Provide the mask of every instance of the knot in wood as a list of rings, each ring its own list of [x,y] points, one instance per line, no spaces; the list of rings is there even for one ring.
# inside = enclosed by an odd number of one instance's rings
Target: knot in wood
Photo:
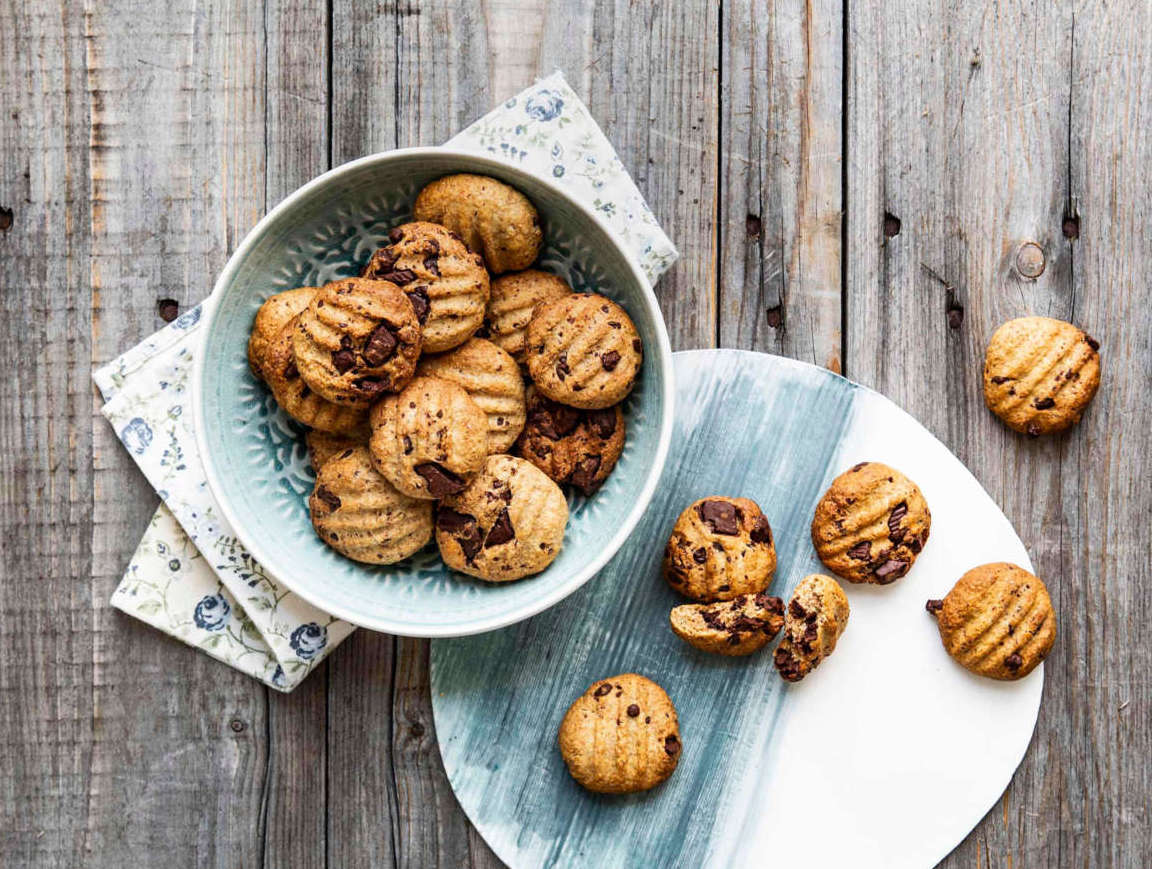
[[[1015,268],[1022,276],[1032,279],[1038,278],[1044,271],[1046,266],[1046,259],[1043,251],[1039,244],[1029,241],[1021,244],[1017,250],[1015,260]]]

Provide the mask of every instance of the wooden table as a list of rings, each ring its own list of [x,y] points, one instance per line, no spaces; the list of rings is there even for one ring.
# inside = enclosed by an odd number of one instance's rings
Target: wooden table
[[[156,299],[201,300],[238,241],[267,209],[299,185],[341,161],[398,146],[436,144],[538,75],[560,67],[601,123],[684,257],[657,287],[675,347],[737,346],[799,357],[877,387],[913,413],[964,460],[1013,521],[1052,592],[1061,620],[1033,746],[1005,796],[947,861],[946,866],[1146,866],[1152,863],[1149,804],[1152,793],[1152,557],[1152,242],[1148,131],[1152,124],[1152,12],[1144,2],[871,3],[860,0],[681,2],[244,0],[25,1],[0,7],[0,304],[0,521],[0,865],[490,866],[498,863],[458,809],[441,767],[430,709],[426,643],[359,632],[291,696],[282,696],[110,609],[107,601],[157,501],[100,414],[89,371],[161,326]],[[1011,434],[982,407],[979,376],[984,344],[998,322],[1029,312],[1069,318],[1102,341],[1104,384],[1082,424],[1068,435],[1033,441]]]

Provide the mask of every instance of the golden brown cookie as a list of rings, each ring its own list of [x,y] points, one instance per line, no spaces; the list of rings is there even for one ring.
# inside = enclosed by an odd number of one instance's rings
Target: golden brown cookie
[[[928,600],[927,609],[936,619],[942,642],[948,654],[964,667],[975,674],[999,680],[1013,680],[1025,677],[1042,662],[1053,646],[1056,630],[1056,616],[1044,583],[1026,570],[1009,563],[990,563],[966,571],[943,600]]]
[[[511,356],[491,342],[480,338],[472,338],[462,345],[446,353],[425,357],[419,362],[418,371],[419,376],[434,376],[455,383],[463,388],[486,415],[488,422],[488,449],[490,453],[500,453],[509,451],[524,427],[526,410],[524,382],[518,366]]]
[[[987,406],[1011,428],[1034,437],[1067,429],[1079,421],[1085,409],[1096,393],[1100,377],[1099,343],[1071,323],[1045,317],[1024,317],[1007,321],[996,330],[987,348],[983,374],[984,395]]]
[[[838,576],[856,583],[890,584],[908,572],[929,536],[931,517],[926,501],[915,483],[895,469],[878,462],[861,462],[837,477],[818,503],[811,525],[812,542],[822,562]]]
[[[494,455],[488,458],[483,470],[459,493],[444,498],[437,511],[436,538],[443,560],[450,568],[493,582],[511,581],[542,572],[561,551],[568,515],[567,503],[559,487],[538,469],[522,459],[505,455]]]
[[[631,392],[642,362],[642,344],[634,325],[624,310],[607,298],[593,294],[572,294],[538,305],[527,328],[527,366],[533,380],[542,393],[555,401],[574,407],[589,409],[603,408],[619,403]]]
[[[534,269],[503,275],[492,280],[487,316],[489,338],[521,363],[525,361],[526,335],[527,326],[537,305],[563,297],[573,292],[567,282],[558,276]]]
[[[746,594],[753,594],[767,589],[776,566],[776,552],[769,522],[755,502],[749,499],[712,496],[695,502],[682,512],[676,522],[665,550],[662,572],[670,586],[685,596],[701,602],[724,601]]]
[[[751,595],[741,595],[730,601],[711,604],[688,604],[675,607],[670,613],[670,622],[673,632],[694,647],[703,651],[729,656],[745,656],[764,648],[777,635],[784,623],[784,608],[782,599],[769,595],[766,591]]]
[[[412,222],[392,229],[389,234],[389,245],[376,251],[363,272],[364,277],[391,282],[402,288],[407,295],[423,328],[423,350],[430,353],[441,352],[460,345],[475,333],[483,324],[489,298],[489,276],[479,255],[468,251],[460,238],[436,223]]]
[[[528,412],[526,424],[514,452],[530,461],[557,483],[570,483],[589,495],[596,491],[612,471],[622,452],[625,441],[625,421],[620,405],[598,410],[586,411],[561,405],[543,396],[533,387],[529,387],[527,400]]]
[[[363,439],[360,437],[329,433],[316,430],[309,430],[305,435],[305,441],[309,451],[310,463],[314,471],[318,472],[323,465],[331,458],[353,448],[367,445],[367,428],[365,427]]]
[[[647,790],[666,780],[676,768],[682,749],[676,709],[667,694],[659,685],[643,676],[630,673],[616,676],[595,683],[571,705],[560,726],[558,740],[562,756],[572,777],[587,790],[603,793],[626,793]]]
[[[439,224],[458,234],[471,251],[481,254],[489,271],[495,274],[526,269],[537,259],[543,240],[538,213],[530,201],[516,189],[493,178],[470,174],[458,174],[444,177],[429,184],[420,191],[414,206],[414,215],[417,220]]]
[[[482,470],[487,453],[487,417],[462,387],[448,381],[432,377],[417,377],[400,394],[387,396],[371,409],[370,421],[372,432],[369,444],[376,468],[399,490],[410,497],[436,499],[462,491],[470,478]]]
[[[326,462],[319,470],[314,488],[308,502],[313,525],[320,539],[333,549],[356,561],[377,564],[392,564],[417,552],[431,539],[433,528],[433,506],[430,501],[410,498],[400,493],[374,469],[368,449],[361,445],[347,450]]]
[[[402,389],[412,377],[422,348],[421,328],[411,303],[396,285],[388,282],[356,278],[347,278],[327,284],[316,295],[298,319],[294,340],[295,357],[301,378],[320,396],[337,404],[366,408],[382,395]]]
[[[834,579],[825,575],[813,574],[804,578],[795,589],[785,612],[783,637],[774,654],[774,664],[783,679],[796,683],[818,666],[822,660],[832,653],[847,624],[849,616],[849,603],[842,589]]]
[[[299,375],[294,350],[294,337],[299,316],[287,323],[266,350],[262,368],[265,380],[279,406],[293,419],[316,430],[355,437],[367,438],[367,413],[360,409],[330,402],[311,390]]]
[[[262,304],[255,317],[248,345],[248,359],[251,370],[258,379],[264,379],[261,366],[268,348],[285,325],[304,310],[319,289],[315,287],[301,287],[272,295]]]

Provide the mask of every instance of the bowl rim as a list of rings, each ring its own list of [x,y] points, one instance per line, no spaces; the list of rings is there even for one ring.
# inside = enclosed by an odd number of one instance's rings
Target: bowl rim
[[[662,407],[655,455],[631,510],[596,555],[561,584],[527,603],[466,626],[413,628],[398,620],[362,612],[324,600],[323,596],[293,583],[282,559],[275,558],[240,522],[230,503],[225,499],[205,433],[204,384],[205,353],[197,352],[193,361],[192,384],[195,439],[210,490],[223,516],[244,546],[274,580],[320,610],[358,626],[399,636],[434,638],[466,636],[495,630],[528,619],[565,599],[596,575],[624,544],[647,509],[663,472],[670,446],[675,408],[674,368],[668,332],[654,290],[632,250],[622,244],[607,222],[574,196],[550,180],[495,158],[446,147],[411,147],[376,153],[338,165],[299,187],[266,213],[240,242],[219,275],[208,298],[201,305],[202,342],[207,340],[215,321],[219,301],[250,249],[271,223],[318,188],[366,166],[424,156],[456,158],[479,169],[460,169],[461,172],[483,171],[485,166],[502,174],[523,177],[548,189],[601,229],[625,261],[641,291],[640,297],[656,328],[656,353],[646,354],[663,371]]]

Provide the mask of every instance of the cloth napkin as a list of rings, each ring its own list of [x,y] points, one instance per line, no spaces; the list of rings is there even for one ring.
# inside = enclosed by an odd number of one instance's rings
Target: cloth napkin
[[[198,306],[95,372],[93,378],[105,400],[102,412],[162,500],[111,599],[111,605],[282,691],[290,691],[355,628],[313,607],[264,572],[224,520],[208,485],[195,442],[190,390],[192,361],[200,345]],[[635,255],[652,283],[679,257],[674,246],[661,229],[606,137],[558,71],[504,103],[446,143],[451,147],[497,157],[552,180],[599,213]]]

